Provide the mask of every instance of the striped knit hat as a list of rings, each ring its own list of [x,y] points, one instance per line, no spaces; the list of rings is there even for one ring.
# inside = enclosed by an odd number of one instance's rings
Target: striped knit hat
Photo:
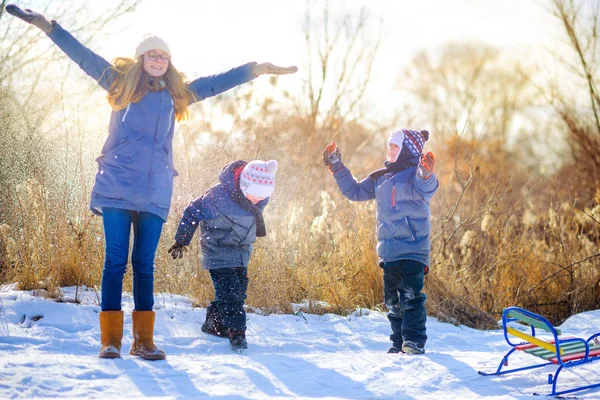
[[[418,131],[406,129],[401,130],[404,134],[403,147],[407,148],[413,156],[421,156],[425,142],[429,139],[429,131],[425,130]]]
[[[240,188],[244,195],[248,193],[254,196],[261,197],[270,197],[274,190],[275,175],[278,165],[276,160],[263,161],[261,160],[255,160],[246,164],[240,176]]]

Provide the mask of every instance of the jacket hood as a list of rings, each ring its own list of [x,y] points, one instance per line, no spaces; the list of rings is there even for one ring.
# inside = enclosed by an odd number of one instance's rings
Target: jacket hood
[[[219,175],[219,180],[222,186],[226,189],[231,192],[235,191],[235,189],[239,187],[239,178],[241,173],[247,162],[242,160],[237,160],[223,167],[223,168]]]

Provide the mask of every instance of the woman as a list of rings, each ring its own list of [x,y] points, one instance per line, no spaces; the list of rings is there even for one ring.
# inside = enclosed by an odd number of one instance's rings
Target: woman
[[[138,45],[132,58],[116,58],[111,64],[85,47],[55,21],[50,22],[41,14],[12,5],[6,5],[7,12],[41,29],[68,56],[108,92],[107,99],[112,108],[108,137],[97,160],[99,168],[92,193],[90,207],[92,212],[103,217],[105,237],[105,261],[103,271],[100,322],[102,347],[99,354],[99,358],[119,358],[123,333],[123,313],[121,309],[122,283],[128,259],[130,230],[133,225],[134,238],[132,254],[134,310],[132,315],[133,341],[130,353],[149,360],[166,359],[165,353],[153,344],[154,324],[153,300],[154,258],[162,228],[169,211],[173,187],[173,177],[177,175],[173,167],[172,142],[174,122],[187,118],[189,104],[221,93],[263,74],[285,74],[297,72],[297,67],[281,68],[268,63],[260,64],[248,63],[222,74],[197,79],[188,83],[172,64],[170,50],[166,42],[153,35],[145,36]]]

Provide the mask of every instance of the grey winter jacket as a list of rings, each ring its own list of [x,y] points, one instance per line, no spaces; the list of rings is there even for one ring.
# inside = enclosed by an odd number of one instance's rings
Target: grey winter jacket
[[[431,245],[429,237],[431,229],[429,202],[439,186],[435,174],[426,180],[419,179],[416,175],[417,166],[395,173],[387,173],[374,180],[370,176],[358,183],[345,165],[334,173],[334,177],[342,193],[349,199],[355,201],[365,201],[375,198],[377,202],[377,228],[378,242],[377,249],[379,264],[406,259],[417,261],[429,266]]]
[[[237,161],[225,166],[219,176],[220,183],[208,189],[203,196],[193,201],[184,211],[175,236],[175,241],[180,244],[188,246],[198,226],[201,230],[200,239],[203,269],[214,269],[232,267],[247,267],[252,250],[252,245],[256,239],[256,218],[249,212],[233,200],[232,193],[239,184],[239,176],[246,163],[241,161]],[[268,197],[256,205],[262,210],[268,203]]]
[[[166,220],[170,208],[174,176],[178,175],[173,166],[172,143],[175,119],[173,101],[167,89],[159,91],[149,91],[139,102],[130,104],[124,109],[112,112],[110,120],[108,136],[102,150],[101,155],[97,158],[98,170],[91,198],[90,208],[96,215],[101,215],[103,207],[108,207],[151,212]],[[115,76],[110,63],[84,46],[57,23],[48,35],[81,69],[98,82],[101,87],[107,90]],[[197,100],[216,95],[253,79],[251,62],[222,74],[199,78],[191,82],[188,87],[195,95]]]

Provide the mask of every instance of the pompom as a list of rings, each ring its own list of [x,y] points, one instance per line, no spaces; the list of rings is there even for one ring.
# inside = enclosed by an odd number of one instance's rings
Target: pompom
[[[266,162],[267,171],[272,174],[275,174],[276,170],[277,172],[278,164],[276,160],[270,160]]]
[[[423,135],[424,141],[428,141],[429,137],[429,132],[426,130],[422,130],[419,132]]]

